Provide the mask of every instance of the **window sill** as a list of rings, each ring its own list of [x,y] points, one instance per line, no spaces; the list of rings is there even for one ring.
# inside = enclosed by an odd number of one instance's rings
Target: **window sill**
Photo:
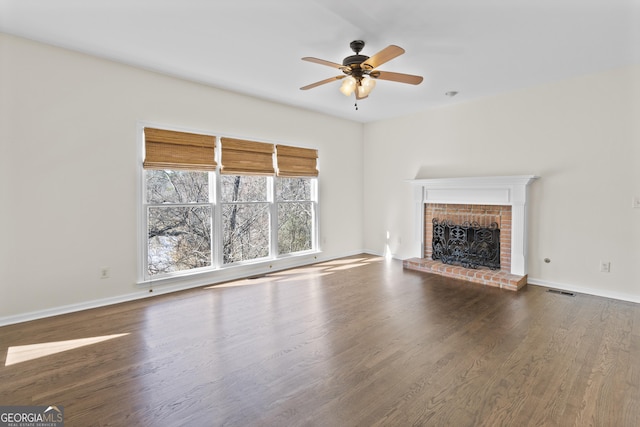
[[[322,251],[319,250],[315,251],[311,251],[300,254],[282,256],[276,259],[267,259],[254,262],[239,263],[223,266],[219,268],[211,270],[203,270],[191,272],[177,273],[173,275],[141,280],[136,283],[140,288],[149,288],[150,291],[157,286],[161,286],[169,291],[216,284],[224,282],[268,273],[311,264],[321,261],[321,257]]]

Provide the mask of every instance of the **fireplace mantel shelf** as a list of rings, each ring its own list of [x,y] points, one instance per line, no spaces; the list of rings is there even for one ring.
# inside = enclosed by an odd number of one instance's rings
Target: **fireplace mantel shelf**
[[[415,189],[415,222],[416,236],[424,236],[424,204],[456,204],[505,205],[512,206],[511,267],[508,273],[524,277],[527,273],[526,256],[526,229],[526,216],[528,193],[527,188],[531,182],[539,177],[535,175],[517,175],[515,176],[455,177],[451,178],[421,179],[407,180]],[[424,253],[424,245],[430,243],[422,241],[419,254],[420,258]]]
[[[524,205],[526,201],[526,187],[539,176],[533,175],[520,175],[516,176],[457,177],[453,178],[421,179],[407,181],[420,189],[421,197],[425,203],[450,203],[483,204]]]
[[[471,177],[430,178],[408,180],[410,183],[422,186],[445,187],[471,187],[500,186],[523,185],[527,185],[533,180],[539,177],[535,175],[517,175],[515,176],[493,176]]]

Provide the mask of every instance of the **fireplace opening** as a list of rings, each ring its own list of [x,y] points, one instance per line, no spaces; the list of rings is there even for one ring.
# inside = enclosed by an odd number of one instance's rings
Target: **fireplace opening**
[[[454,225],[466,225],[490,229],[494,228],[499,229],[499,234],[495,234],[496,249],[499,253],[497,258],[493,264],[496,270],[511,273],[511,246],[512,224],[512,211],[511,206],[505,205],[437,204],[424,204],[423,243],[423,257],[429,261],[444,264],[440,258],[434,261],[433,252],[433,221],[436,217],[439,223],[446,221]],[[460,262],[451,262],[450,266],[464,268]],[[489,266],[484,266],[481,270],[487,270]]]
[[[449,220],[441,220],[437,218],[432,218],[432,260],[439,260],[445,264],[460,265],[465,268],[476,269],[480,267],[487,267],[492,270],[500,270],[500,230],[497,223],[493,222],[486,226],[482,226],[476,222],[465,221],[459,224]]]

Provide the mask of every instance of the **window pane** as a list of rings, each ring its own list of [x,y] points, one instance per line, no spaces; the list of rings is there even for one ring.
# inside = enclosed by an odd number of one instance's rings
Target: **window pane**
[[[196,203],[209,201],[209,193],[208,172],[190,171],[160,170],[145,170],[147,197],[147,203]]]
[[[223,239],[223,262],[226,264],[234,262],[250,260],[269,256],[270,238],[269,203],[247,204],[237,203],[222,205]]]
[[[280,201],[297,200],[311,200],[311,178],[276,178],[276,200]]]
[[[148,212],[148,274],[152,275],[192,269],[211,265],[211,218],[212,212],[210,206],[197,206],[193,207],[149,207]]]
[[[221,196],[223,202],[234,202],[239,201],[243,202],[252,201],[267,201],[267,176],[245,176],[221,175]]]
[[[299,203],[282,203],[278,204],[278,250],[279,254],[284,254],[308,250],[312,249],[312,202],[301,202]]]

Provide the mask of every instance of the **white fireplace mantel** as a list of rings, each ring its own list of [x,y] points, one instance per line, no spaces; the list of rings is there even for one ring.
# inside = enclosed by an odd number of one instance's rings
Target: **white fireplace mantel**
[[[415,188],[414,196],[415,208],[415,225],[416,235],[421,235],[420,257],[424,257],[424,245],[429,243],[424,241],[424,204],[468,204],[507,205],[512,207],[511,273],[522,276],[527,275],[526,254],[527,229],[526,216],[526,210],[528,199],[528,185],[538,177],[534,175],[521,175],[517,176],[466,177],[408,180]]]

